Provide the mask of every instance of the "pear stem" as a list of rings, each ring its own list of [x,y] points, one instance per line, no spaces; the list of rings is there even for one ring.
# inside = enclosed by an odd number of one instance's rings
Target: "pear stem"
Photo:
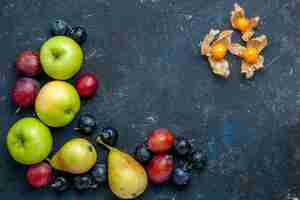
[[[110,146],[104,143],[100,137],[99,135],[96,139],[96,142],[102,145],[108,149],[109,150],[113,150],[113,147]]]

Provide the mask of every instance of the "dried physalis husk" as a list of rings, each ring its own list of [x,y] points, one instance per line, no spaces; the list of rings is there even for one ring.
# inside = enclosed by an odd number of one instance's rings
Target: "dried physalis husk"
[[[234,5],[234,9],[235,10],[231,11],[231,23],[233,28],[239,30],[242,34],[242,39],[247,42],[248,41],[252,38],[254,34],[254,30],[253,29],[258,25],[260,18],[261,17],[254,17],[250,18],[250,19],[246,17],[244,9],[238,5],[236,2]]]
[[[221,32],[218,30],[214,30],[212,29],[204,38],[204,39],[201,44],[201,54],[207,56],[211,68],[214,74],[221,76],[225,78],[228,78],[230,74],[229,65],[228,61],[226,59],[225,61],[225,56],[231,45],[231,38],[233,31],[229,30],[226,30]]]
[[[236,43],[232,44],[230,48],[229,49],[231,53],[242,58],[241,71],[241,73],[245,74],[246,79],[249,79],[253,77],[255,71],[264,68],[264,57],[260,54],[265,47],[267,46],[268,42],[266,35],[262,35],[262,36],[254,38],[248,41],[246,47]]]

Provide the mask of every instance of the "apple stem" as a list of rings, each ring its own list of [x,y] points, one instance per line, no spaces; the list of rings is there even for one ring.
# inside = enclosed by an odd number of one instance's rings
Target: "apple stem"
[[[17,114],[21,111],[21,107],[18,107],[15,112],[15,114]]]
[[[100,137],[99,135],[96,139],[96,142],[102,145],[108,149],[109,150],[113,150],[113,147],[110,146],[104,143]]]

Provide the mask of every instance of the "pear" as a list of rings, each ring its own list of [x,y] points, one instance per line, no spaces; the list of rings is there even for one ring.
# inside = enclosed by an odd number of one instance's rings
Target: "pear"
[[[123,199],[133,199],[141,195],[146,189],[148,185],[148,179],[146,171],[140,163],[136,161],[133,157],[128,154],[110,146],[101,141],[101,137],[97,137],[97,142],[103,145],[109,149],[108,160],[108,180],[109,186],[111,190],[118,198]]]
[[[97,155],[96,151],[94,147],[88,140],[80,138],[74,138],[76,139],[72,139],[63,145],[59,151],[54,155],[50,161],[50,163],[54,169],[74,174],[81,174],[86,172],[90,170],[95,164],[97,159]]]

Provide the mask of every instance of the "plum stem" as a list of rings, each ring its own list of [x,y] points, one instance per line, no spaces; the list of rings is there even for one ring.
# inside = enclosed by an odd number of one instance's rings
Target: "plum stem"
[[[108,149],[109,150],[113,150],[113,147],[110,146],[104,143],[100,137],[99,135],[96,139],[96,142],[102,145]]]
[[[15,114],[17,114],[21,111],[21,107],[18,107],[15,112]]]

